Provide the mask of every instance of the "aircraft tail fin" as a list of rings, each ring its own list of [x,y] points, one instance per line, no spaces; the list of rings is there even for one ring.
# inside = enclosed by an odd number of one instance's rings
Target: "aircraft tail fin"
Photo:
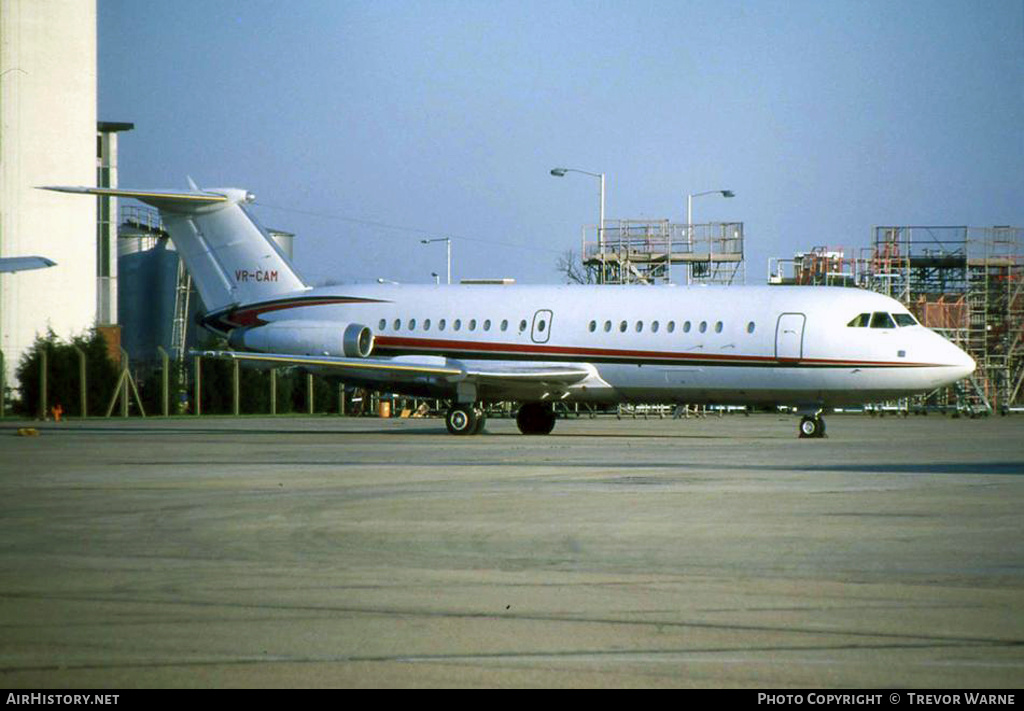
[[[157,208],[173,243],[181,255],[208,310],[215,311],[233,305],[241,305],[300,291],[308,288],[281,249],[244,207],[255,199],[252,194],[240,189],[196,189],[190,178],[191,191],[136,190],[116,188],[69,187],[47,187],[43,189],[80,194],[133,198]]]

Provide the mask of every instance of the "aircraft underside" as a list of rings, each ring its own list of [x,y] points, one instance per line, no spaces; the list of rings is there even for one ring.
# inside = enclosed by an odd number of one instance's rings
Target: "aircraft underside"
[[[441,378],[398,381],[389,384],[387,391],[410,396],[469,401],[555,401],[589,403],[682,404],[718,405],[795,406],[814,404],[830,407],[858,405],[907,397],[907,389],[873,389],[841,390],[824,388],[774,387],[748,387],[738,388],[733,385],[716,385],[710,372],[704,381],[693,379],[691,384],[642,384],[616,385],[615,380],[609,377],[598,385],[565,386],[557,383],[510,383],[494,384],[482,383],[475,386],[472,398],[460,398],[458,384]],[[328,377],[334,377],[346,383],[370,389],[381,389],[380,380],[349,375],[339,376],[337,372],[326,368],[310,368],[315,372]]]
[[[890,400],[906,396],[906,390],[867,390],[851,391],[770,387],[754,388],[716,387],[710,382],[695,382],[691,385],[673,384],[617,387],[606,381],[600,386],[564,387],[554,383],[549,386],[532,384],[516,386],[480,384],[467,392],[444,378],[424,379],[392,383],[388,390],[400,395],[447,400],[452,403],[446,414],[446,426],[451,434],[468,435],[481,433],[486,420],[485,404],[510,401],[518,403],[517,424],[523,434],[550,434],[557,420],[555,404],[583,403],[599,407],[611,407],[619,404],[706,405],[770,407],[792,407],[803,417],[799,427],[800,437],[823,437],[825,429],[822,415],[834,408]],[[345,384],[371,389],[380,389],[379,380],[344,377]],[[323,368],[321,375],[337,379],[337,373]],[[716,376],[707,371],[704,376],[711,382]],[[672,369],[661,368],[662,377]],[[735,379],[735,371],[728,376]]]

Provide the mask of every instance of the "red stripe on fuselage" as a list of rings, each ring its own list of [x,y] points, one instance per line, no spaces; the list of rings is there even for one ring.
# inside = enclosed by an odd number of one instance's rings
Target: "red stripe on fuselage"
[[[409,350],[427,353],[441,352],[463,356],[482,355],[490,357],[498,355],[549,357],[587,361],[602,360],[648,361],[666,363],[699,363],[729,365],[773,365],[851,367],[936,367],[937,364],[921,363],[861,361],[804,358],[800,359],[781,359],[769,356],[686,353],[666,351],[628,350],[558,346],[539,344],[522,344],[398,337],[377,335],[374,340],[377,348],[405,352]]]

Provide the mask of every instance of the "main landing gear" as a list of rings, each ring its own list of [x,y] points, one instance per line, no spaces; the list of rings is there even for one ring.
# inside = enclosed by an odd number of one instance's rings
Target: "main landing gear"
[[[554,427],[556,420],[556,415],[551,405],[547,403],[535,402],[523,404],[519,409],[516,419],[518,428],[522,434],[531,435],[545,435],[550,434]]]
[[[799,438],[824,438],[826,429],[824,418],[819,414],[811,416],[804,416],[801,420],[799,426]]]
[[[457,435],[471,435],[480,433],[483,429],[486,422],[486,415],[482,409],[470,404],[459,404],[451,407],[446,414],[445,422],[449,433]]]
[[[531,435],[547,435],[553,430],[556,420],[556,416],[551,404],[535,402],[523,404],[519,409],[516,418],[517,425],[521,433]],[[476,405],[463,403],[454,405],[446,412],[445,421],[447,430],[453,435],[474,435],[483,431],[486,420],[486,413]]]

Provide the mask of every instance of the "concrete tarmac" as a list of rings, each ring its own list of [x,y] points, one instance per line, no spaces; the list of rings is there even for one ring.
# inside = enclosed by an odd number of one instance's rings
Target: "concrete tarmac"
[[[239,418],[96,420],[38,424],[39,437],[15,436],[27,422],[0,421],[0,683],[7,688],[100,687],[580,687],[935,688],[1024,686],[1024,417],[953,420],[941,417],[831,416],[828,440],[797,440],[795,417],[734,415],[697,420],[567,420],[549,437],[521,437],[511,420],[490,420],[482,437],[449,437],[441,421],[320,418]]]

